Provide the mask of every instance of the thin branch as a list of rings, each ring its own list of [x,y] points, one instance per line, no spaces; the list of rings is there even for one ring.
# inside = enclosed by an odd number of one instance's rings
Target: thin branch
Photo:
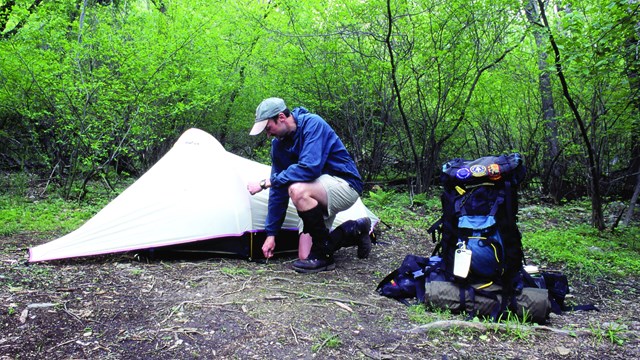
[[[481,332],[496,331],[506,332],[512,330],[517,325],[513,325],[501,323],[487,323],[458,320],[442,320],[418,326],[408,330],[408,332],[421,334],[429,332],[464,328],[465,329],[476,330]],[[528,325],[518,324],[517,326],[518,330],[525,331],[548,332],[565,336],[590,336],[594,334],[591,331],[585,330],[569,330],[559,329],[547,326],[537,325]]]
[[[306,298],[312,300],[316,300],[337,301],[339,302],[366,306],[377,307],[377,306],[372,304],[353,300],[347,299],[343,299],[330,297],[318,296],[310,294],[305,292],[297,291],[291,291],[283,289],[274,289],[272,290],[298,295],[303,298]]]

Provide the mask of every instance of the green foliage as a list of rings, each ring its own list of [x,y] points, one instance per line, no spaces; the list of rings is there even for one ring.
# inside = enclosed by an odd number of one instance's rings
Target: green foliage
[[[368,194],[369,204],[374,207],[380,208],[389,207],[394,200],[396,193],[392,191],[385,191],[381,189],[376,190],[378,191],[370,191]]]
[[[0,30],[0,94],[0,168],[36,170],[61,186],[56,190],[65,198],[84,198],[88,182],[106,178],[138,176],[156,162],[186,128],[198,127],[212,133],[227,149],[268,163],[266,138],[247,136],[256,104],[264,97],[278,95],[294,106],[302,105],[326,118],[345,142],[366,179],[418,178],[418,193],[427,191],[441,162],[456,155],[468,157],[517,149],[525,155],[533,176],[545,177],[543,160],[550,137],[558,138],[563,162],[569,164],[564,180],[586,189],[585,149],[556,80],[550,83],[558,127],[552,130],[542,119],[540,75],[555,72],[546,37],[522,15],[521,1],[473,1],[389,2],[379,1],[348,0],[339,2],[197,1],[176,0],[158,7],[156,2],[19,2],[9,9]],[[572,2],[571,10],[550,13],[551,30],[562,51],[562,65],[584,119],[591,119],[590,135],[598,150],[597,164],[607,176],[628,166],[640,130],[634,108],[637,84],[629,80],[639,66],[633,55],[637,53],[632,3],[606,0]],[[413,208],[426,204],[421,193],[410,200]],[[537,68],[541,57],[548,58],[547,68]]]
[[[522,318],[518,316],[510,311],[506,312],[506,318],[500,320],[505,324],[505,336],[506,336],[512,339],[522,340],[526,340],[531,333],[528,323],[528,317],[526,311]]]
[[[238,276],[247,277],[252,275],[252,272],[247,269],[235,267],[236,268],[224,267],[221,270],[222,273],[233,277]]]
[[[541,261],[552,263],[564,263],[569,268],[584,276],[591,277],[606,275],[637,276],[640,272],[640,259],[638,259],[638,238],[639,232],[638,228],[628,228],[614,233],[610,232],[600,232],[587,225],[579,225],[563,229],[546,229],[524,234],[523,245],[528,249],[534,252]]]
[[[107,202],[93,203],[95,204],[70,202],[60,199],[51,199],[35,201],[31,201],[21,197],[6,195],[0,195],[0,234],[5,236],[28,232],[52,232],[61,234],[74,230],[100,210]]]
[[[422,304],[417,305],[413,305],[408,308],[408,312],[409,320],[414,323],[419,324],[427,324],[435,321],[446,320],[451,320],[454,316],[450,310],[434,307],[426,306]]]
[[[46,3],[39,7],[16,36],[0,43],[0,51],[11,55],[0,60],[0,71],[4,92],[0,92],[0,119],[4,117],[1,108],[12,109],[22,126],[14,133],[3,134],[10,144],[29,140],[31,145],[25,149],[43,149],[49,169],[63,185],[61,189],[64,197],[82,197],[87,180],[95,179],[112,169],[138,175],[156,161],[181,132],[190,127],[214,128],[223,133],[238,123],[229,121],[230,103],[219,99],[226,94],[237,92],[238,70],[236,66],[246,48],[231,46],[228,36],[236,32],[233,26],[220,26],[232,18],[236,26],[246,28],[241,22],[248,18],[234,15],[239,9],[233,4],[201,4],[199,13],[195,14],[190,4],[177,2],[170,7],[170,18],[153,9],[123,4],[120,9],[91,5],[77,9],[60,3]],[[25,131],[31,137],[23,139]],[[209,117],[218,119],[211,124]]]
[[[378,188],[377,190],[369,192],[367,197],[363,198],[363,202],[383,221],[387,224],[394,227],[407,227],[427,229],[435,219],[424,214],[424,207],[420,201],[413,206],[409,194],[392,191],[388,191]],[[426,200],[426,195],[418,197],[423,198],[425,204],[435,204],[436,199]]]
[[[320,334],[320,342],[313,344],[311,349],[313,353],[318,353],[321,349],[325,347],[334,349],[338,348],[342,346],[342,342],[338,335],[327,331],[322,331]]]
[[[613,344],[622,346],[625,341],[623,336],[628,330],[627,326],[618,322],[613,322],[604,324],[598,323],[590,323],[590,329],[591,333],[595,336],[596,342],[599,344],[605,341],[607,341]]]

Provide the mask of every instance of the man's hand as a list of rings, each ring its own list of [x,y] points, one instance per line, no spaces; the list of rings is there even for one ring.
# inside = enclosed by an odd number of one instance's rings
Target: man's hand
[[[247,189],[251,195],[254,195],[259,192],[263,190],[259,182],[256,182],[252,181],[247,184]]]
[[[268,236],[265,241],[262,247],[262,248],[263,253],[266,259],[270,258],[274,255],[275,245],[275,236]]]

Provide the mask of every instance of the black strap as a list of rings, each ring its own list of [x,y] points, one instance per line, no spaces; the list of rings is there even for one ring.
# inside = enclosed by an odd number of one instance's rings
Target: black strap
[[[497,294],[494,292],[488,291],[481,289],[476,289],[475,292],[478,295],[486,297],[494,300],[496,304],[495,305],[490,314],[491,319],[496,322],[500,319],[500,315],[504,312],[505,308],[504,307],[504,295],[502,301],[499,300]]]
[[[442,216],[441,218],[436,221],[427,231],[432,237],[432,242],[435,243],[437,242],[436,235],[436,231],[440,234],[442,233],[441,226],[443,222]]]
[[[562,307],[562,311],[600,311],[595,305],[591,304],[583,304],[585,305],[564,306]]]
[[[467,301],[466,296],[466,292],[469,291],[472,310],[468,313],[467,319],[471,319],[476,316],[475,297],[474,290],[471,286],[465,285],[467,286],[459,285],[459,293],[460,307],[461,311],[466,311],[467,307],[466,305]]]
[[[434,256],[439,254],[442,247],[442,243],[440,242],[438,242],[435,247],[433,251],[432,252],[431,256]]]
[[[516,221],[516,215],[514,211],[513,210],[513,201],[514,201],[512,197],[512,186],[511,181],[506,181],[504,182],[505,186],[505,198],[504,200],[505,202],[507,219],[513,223],[517,222]]]

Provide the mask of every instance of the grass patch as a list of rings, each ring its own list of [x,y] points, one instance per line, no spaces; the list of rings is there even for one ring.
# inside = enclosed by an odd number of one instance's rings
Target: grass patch
[[[420,325],[442,320],[449,320],[455,317],[450,310],[436,307],[429,306],[422,304],[413,305],[408,308],[408,314],[410,321]]]
[[[438,197],[433,197],[427,198],[425,194],[420,194],[412,197],[405,193],[400,193],[393,191],[385,191],[380,188],[375,191],[371,191],[362,199],[364,204],[378,216],[383,221],[391,227],[398,228],[428,229],[440,216],[440,201]]]
[[[607,231],[600,232],[593,228],[586,225],[580,225],[564,229],[554,229],[540,230],[530,233],[526,233],[523,239],[523,245],[535,254],[538,259],[551,263],[563,263],[569,268],[580,272],[588,276],[613,275],[627,276],[640,274],[640,259],[638,255],[637,240],[640,235],[637,228],[627,228],[622,231],[611,232]]]
[[[229,276],[234,277],[238,276],[247,277],[252,275],[251,271],[247,269],[237,267],[231,268],[233,267],[223,267],[221,270],[222,273]]]
[[[506,314],[506,318],[501,319],[505,326],[505,337],[508,339],[526,340],[531,334],[531,331],[527,323],[528,319],[528,316],[526,312],[522,318],[521,318],[509,311]]]
[[[590,330],[595,337],[595,340],[598,345],[606,341],[616,345],[623,345],[625,342],[624,335],[627,331],[627,327],[624,325],[617,322],[612,323],[608,323],[604,324],[596,323],[590,323]]]
[[[51,199],[31,201],[23,197],[7,195],[0,195],[0,235],[7,236],[19,233],[30,232],[50,232],[65,233],[74,230],[98,212],[108,201],[100,201],[96,203],[82,203],[65,201],[61,199]]]
[[[311,349],[313,353],[318,353],[321,349],[326,348],[334,349],[339,348],[342,344],[340,337],[336,334],[327,331],[323,331],[320,335],[320,341],[314,344]]]

